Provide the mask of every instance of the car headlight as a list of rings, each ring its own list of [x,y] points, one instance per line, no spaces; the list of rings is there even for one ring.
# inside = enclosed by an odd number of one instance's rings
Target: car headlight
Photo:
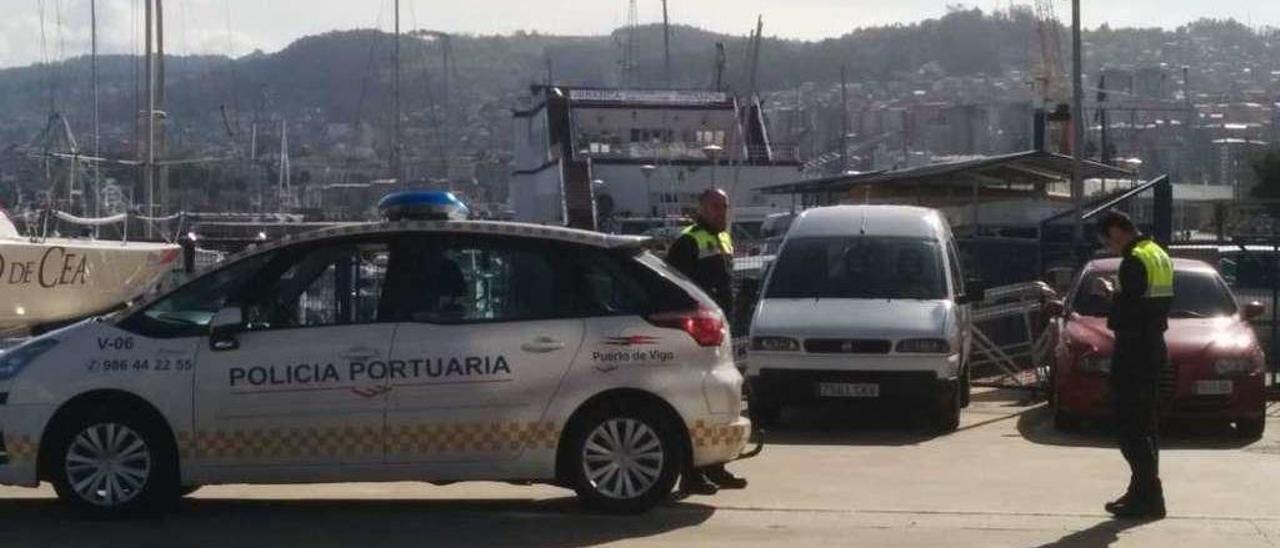
[[[1248,358],[1226,358],[1216,360],[1214,366],[1216,373],[1221,376],[1226,376],[1246,374],[1251,373],[1259,368],[1258,364],[1253,360]]]
[[[791,352],[798,351],[800,347],[799,343],[796,339],[788,337],[781,337],[763,336],[752,338],[752,350],[774,352]]]
[[[932,354],[947,354],[951,352],[950,344],[945,339],[905,339],[898,342],[896,348],[896,352],[901,353]]]
[[[39,356],[58,344],[56,339],[47,338],[33,341],[20,345],[0,355],[0,380],[7,380],[12,378]]]
[[[1085,356],[1079,360],[1078,365],[1079,371],[1092,373],[1107,374],[1111,373],[1111,358],[1107,356]]]

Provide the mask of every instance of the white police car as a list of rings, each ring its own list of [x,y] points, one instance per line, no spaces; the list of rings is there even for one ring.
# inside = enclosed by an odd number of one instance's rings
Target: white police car
[[[708,296],[638,246],[643,240],[553,227],[474,221],[402,221],[327,229],[250,250],[150,301],[44,335],[0,355],[0,484],[31,486],[49,480],[64,502],[109,514],[162,505],[201,485],[232,483],[290,483],[399,480],[501,480],[547,482],[574,489],[591,506],[614,511],[642,511],[664,499],[689,458],[697,467],[736,459],[745,444],[750,423],[740,415],[741,376],[734,367],[724,319]]]

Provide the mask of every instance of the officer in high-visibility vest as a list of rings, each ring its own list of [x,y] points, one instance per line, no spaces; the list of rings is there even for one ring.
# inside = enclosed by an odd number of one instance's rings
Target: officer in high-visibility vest
[[[668,250],[666,260],[670,265],[690,278],[714,299],[724,313],[726,318],[732,318],[733,298],[732,272],[733,244],[728,229],[728,195],[721,189],[709,189],[701,194],[694,224],[686,228]],[[747,485],[746,480],[734,476],[721,465],[701,469],[689,469],[682,474],[681,489],[686,494],[714,494],[719,488],[740,489]]]
[[[695,223],[685,228],[678,239],[673,242],[667,253],[667,263],[688,276],[713,298],[725,313],[727,318],[731,318],[733,300],[732,271],[733,245],[731,236],[727,229],[728,199],[723,190],[709,189],[700,196],[699,207],[694,219]]]
[[[1119,212],[1107,212],[1098,223],[1099,237],[1107,249],[1123,257],[1115,286],[1100,276],[1094,288],[1096,293],[1113,297],[1107,326],[1114,332],[1115,342],[1110,376],[1118,425],[1120,448],[1131,469],[1130,484],[1124,495],[1105,506],[1106,510],[1118,517],[1137,518],[1164,518],[1166,511],[1158,465],[1158,447],[1157,400],[1160,372],[1169,365],[1164,335],[1174,294],[1174,271],[1172,262],[1164,249],[1152,239],[1139,233],[1129,217]]]

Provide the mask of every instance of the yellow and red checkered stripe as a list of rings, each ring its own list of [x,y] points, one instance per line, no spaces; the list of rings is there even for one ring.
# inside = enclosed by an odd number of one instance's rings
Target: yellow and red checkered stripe
[[[195,455],[204,458],[217,459],[240,458],[296,458],[350,456],[376,456],[382,453],[381,428],[349,426],[328,428],[310,427],[288,428],[270,428],[246,430],[215,430],[194,434],[179,434],[180,452],[185,456]]]
[[[689,430],[691,439],[695,448],[708,448],[720,446],[738,446],[744,443],[748,435],[746,426],[731,424],[716,424],[708,425],[703,421],[696,421]]]
[[[332,427],[269,428],[241,430],[216,430],[200,433],[178,432],[178,445],[182,458],[199,457],[209,459],[263,458],[295,458],[349,456],[378,456],[385,451],[399,455],[426,455],[456,453],[491,453],[512,452],[524,449],[555,449],[561,435],[561,425],[552,421],[499,423],[495,422],[422,424],[393,426],[388,430],[385,445],[380,427]],[[742,445],[748,434],[746,426],[730,424],[708,424],[699,420],[688,429],[695,449]],[[5,443],[11,463],[34,462],[39,447],[31,436],[5,436]]]
[[[10,463],[15,464],[34,462],[37,456],[38,449],[38,445],[35,439],[30,436],[23,435],[21,436],[5,436],[4,441],[5,447]]]
[[[384,450],[382,429],[377,427],[272,428],[241,430],[218,430],[193,434],[184,431],[178,434],[179,449],[184,458],[195,456],[208,459],[338,457],[379,456]],[[448,453],[492,453],[541,448],[555,449],[561,430],[555,422],[513,422],[509,423],[449,423],[404,425],[391,427],[385,441],[387,451],[400,455],[426,455]]]
[[[465,423],[404,425],[391,427],[388,433],[387,445],[389,453],[398,454],[483,453],[511,452],[523,449],[554,449],[560,437],[560,428],[553,422]]]

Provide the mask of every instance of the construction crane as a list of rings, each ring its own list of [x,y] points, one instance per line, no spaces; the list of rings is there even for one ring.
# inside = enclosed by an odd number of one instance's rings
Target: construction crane
[[[620,63],[620,70],[621,74],[620,81],[621,87],[628,88],[633,87],[636,83],[636,70],[637,66],[636,57],[638,18],[637,0],[629,0],[623,47],[623,57]]]
[[[762,15],[758,15],[757,24],[750,43],[748,55],[750,56],[748,61],[749,71],[749,77],[748,90],[751,95],[755,95],[757,91],[757,76],[759,63],[761,42],[762,38],[763,22]]]
[[[1069,101],[1070,93],[1066,83],[1062,61],[1060,29],[1061,24],[1055,13],[1052,0],[1035,0],[1034,6],[1039,52],[1038,64],[1032,70],[1034,86],[1040,103],[1038,107],[1044,114],[1046,121],[1061,125],[1060,141],[1062,152],[1070,152],[1071,116]]]
[[[1064,72],[1061,60],[1061,41],[1059,29],[1061,24],[1054,11],[1053,0],[1035,0],[1035,9],[1036,29],[1040,53],[1039,62],[1033,71],[1034,82],[1040,97],[1047,106],[1066,103],[1068,92],[1063,78]]]
[[[723,79],[726,66],[726,58],[724,44],[723,42],[716,42],[715,47],[716,50],[713,65],[713,74],[712,89],[715,91],[724,91],[724,84]]]

